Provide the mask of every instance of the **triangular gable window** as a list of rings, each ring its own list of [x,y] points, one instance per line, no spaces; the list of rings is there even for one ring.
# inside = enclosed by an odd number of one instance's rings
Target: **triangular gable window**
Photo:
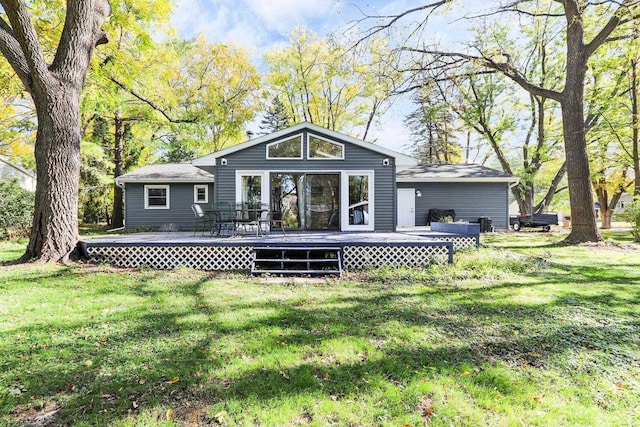
[[[266,150],[266,159],[302,159],[302,135],[297,135],[297,136],[284,140],[268,144]]]
[[[308,144],[308,158],[316,160],[327,160],[344,159],[344,145],[340,143],[334,142],[326,139],[311,135],[309,135]]]

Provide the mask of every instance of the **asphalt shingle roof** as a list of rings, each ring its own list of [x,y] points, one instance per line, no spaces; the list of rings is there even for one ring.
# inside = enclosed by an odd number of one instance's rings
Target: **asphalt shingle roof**
[[[214,175],[188,163],[170,163],[166,164],[156,164],[144,166],[139,169],[130,172],[120,176],[117,180],[120,182],[154,182],[158,181],[199,182],[213,182]]]
[[[489,181],[499,181],[516,182],[517,178],[504,172],[475,164],[431,164],[427,165],[420,165],[402,170],[397,173],[397,177],[398,181]]]

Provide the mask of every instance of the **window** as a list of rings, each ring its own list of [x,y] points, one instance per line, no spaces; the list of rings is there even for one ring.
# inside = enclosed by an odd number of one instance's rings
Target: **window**
[[[206,185],[194,185],[194,203],[208,203],[208,185],[204,184]]]
[[[238,171],[236,175],[236,203],[242,204],[242,206],[253,207],[253,208],[258,207],[265,201],[261,198],[266,194],[266,190],[263,186],[267,180],[265,180],[261,172],[247,171]]]
[[[374,203],[373,199],[374,191],[374,175],[372,171],[364,171],[362,172],[350,172],[343,174],[343,186],[346,190],[343,194],[343,205],[347,207],[343,211],[343,230],[351,230],[374,231]]]
[[[170,189],[168,185],[144,185],[145,199],[145,209],[170,209]]]
[[[344,159],[344,145],[339,143],[327,140],[313,135],[309,135],[308,144],[308,159],[325,160],[340,159]]]
[[[302,159],[302,134],[288,139],[268,144],[266,150],[267,150],[266,157],[268,159]]]

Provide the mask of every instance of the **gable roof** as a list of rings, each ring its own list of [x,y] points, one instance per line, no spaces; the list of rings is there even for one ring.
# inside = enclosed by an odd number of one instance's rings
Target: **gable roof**
[[[428,165],[419,165],[397,172],[397,182],[502,182],[515,183],[520,182],[518,178],[507,173],[475,164],[432,164]]]
[[[160,183],[173,182],[196,183],[210,183],[214,181],[214,175],[188,163],[170,163],[166,164],[156,164],[144,166],[138,169],[122,175],[115,179],[118,186],[123,183],[134,182],[156,182]]]
[[[191,163],[197,166],[215,166],[217,159],[228,155],[263,143],[270,142],[294,133],[306,130],[326,135],[338,141],[346,142],[393,158],[396,160],[396,166],[403,166],[405,167],[417,165],[416,159],[378,145],[371,143],[307,122],[303,122],[298,124],[267,135],[258,137],[220,151],[215,152],[199,158],[194,159]]]

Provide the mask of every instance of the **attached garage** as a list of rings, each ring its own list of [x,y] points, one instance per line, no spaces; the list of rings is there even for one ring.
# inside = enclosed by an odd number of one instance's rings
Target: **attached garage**
[[[509,229],[509,188],[518,182],[518,178],[502,172],[479,165],[467,164],[421,165],[402,170],[397,173],[398,203],[398,226],[412,226],[406,222],[413,215],[415,227],[427,225],[429,209],[455,210],[455,220],[476,221],[483,216],[491,218],[493,227],[497,229]],[[415,196],[414,206],[411,206],[410,194]]]

